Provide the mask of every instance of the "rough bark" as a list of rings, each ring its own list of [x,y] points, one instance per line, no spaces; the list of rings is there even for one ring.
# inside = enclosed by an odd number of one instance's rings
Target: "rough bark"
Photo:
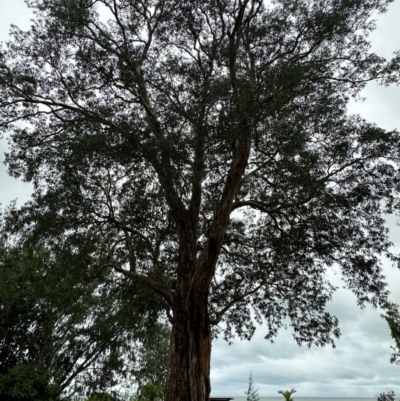
[[[166,401],[208,401],[210,393],[210,379],[211,335],[208,307],[209,281],[212,275],[208,275],[205,283],[199,273],[199,266],[196,261],[197,243],[197,231],[198,217],[196,213],[177,207],[173,213],[179,233],[179,260],[177,270],[177,283],[173,298],[172,307],[173,312],[170,348],[169,370],[166,388]]]
[[[179,250],[179,261],[177,269],[177,284],[173,299],[173,308],[172,329],[170,348],[169,373],[167,381],[165,401],[209,401],[211,388],[210,381],[211,335],[211,327],[208,312],[208,297],[211,280],[215,272],[215,267],[222,244],[233,201],[246,167],[251,145],[251,125],[247,124],[238,142],[238,150],[230,170],[221,196],[219,209],[214,217],[209,239],[199,259],[196,259],[197,247],[197,237],[198,211],[186,210],[182,207],[177,207],[172,214],[178,227],[180,245]]]
[[[207,308],[207,299],[208,293],[207,289],[193,289],[188,281],[184,286],[186,291],[182,293],[176,294],[174,305],[173,326],[171,336],[170,349],[169,370],[166,389],[166,394],[165,401],[209,401],[211,388],[210,383],[211,332]]]

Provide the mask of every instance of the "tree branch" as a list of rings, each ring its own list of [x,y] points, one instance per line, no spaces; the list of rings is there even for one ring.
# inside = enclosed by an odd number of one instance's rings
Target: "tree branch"
[[[162,296],[168,303],[169,305],[173,305],[174,295],[170,288],[164,283],[157,282],[144,275],[139,274],[135,272],[124,269],[117,265],[113,263],[107,263],[101,266],[104,267],[111,267],[116,271],[120,273],[133,280],[139,280]]]
[[[223,308],[218,312],[217,311],[215,315],[216,317],[214,319],[210,318],[210,324],[215,325],[219,324],[222,319],[223,315],[233,306],[238,302],[251,295],[257,292],[263,285],[263,284],[258,285],[255,289],[251,290],[239,295],[234,296],[232,300]]]

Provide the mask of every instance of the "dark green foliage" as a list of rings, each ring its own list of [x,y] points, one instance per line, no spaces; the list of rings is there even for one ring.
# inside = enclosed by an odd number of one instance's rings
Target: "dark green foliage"
[[[50,384],[51,374],[42,367],[34,364],[34,363],[17,364],[7,369],[7,371],[0,373],[0,399],[3,401],[54,401],[58,400],[59,389],[57,385]]]
[[[116,399],[114,397],[107,393],[94,393],[86,400],[89,401],[116,401]]]
[[[147,343],[148,331],[156,339],[164,328],[157,321],[162,304],[148,295],[146,288],[99,273],[95,277],[88,268],[87,249],[75,256],[67,247],[60,244],[51,251],[45,245],[19,242],[21,245],[7,245],[3,240],[0,258],[0,374],[4,388],[20,389],[19,380],[32,370],[31,381],[26,381],[27,388],[43,387],[49,380],[53,383],[52,394],[77,392],[82,393],[94,389],[104,389],[124,381],[130,382],[129,387],[152,374],[161,374],[165,382],[166,360],[157,354],[159,365],[151,365],[152,371],[138,375],[145,365],[144,354],[151,351]]]
[[[133,374],[137,381],[139,390],[141,393],[144,386],[151,388],[159,389],[155,392],[163,391],[167,377],[167,373],[169,352],[170,327],[161,324],[148,328],[139,346],[134,349],[134,356],[137,364]]]
[[[389,303],[385,305],[385,313],[380,316],[387,321],[392,337],[394,341],[395,345],[391,347],[394,353],[391,355],[390,362],[393,363],[400,364],[400,315],[399,306],[393,303]]]
[[[164,390],[164,386],[157,384],[152,383],[148,383],[141,387],[138,396],[133,400],[138,401],[162,401],[163,399]]]

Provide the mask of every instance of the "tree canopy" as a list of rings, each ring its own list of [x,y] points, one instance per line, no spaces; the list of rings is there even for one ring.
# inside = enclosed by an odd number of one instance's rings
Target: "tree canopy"
[[[8,219],[10,229],[43,240],[52,247],[62,240],[75,255],[85,249],[87,269],[97,272],[110,269],[153,290],[164,304],[172,329],[167,401],[209,399],[210,326],[215,336],[251,338],[255,328],[254,321],[263,322],[266,338],[272,339],[288,319],[299,344],[333,345],[340,333],[337,318],[324,310],[335,289],[326,278],[327,267],[339,266],[345,284],[355,293],[359,305],[385,305],[389,291],[382,275],[379,254],[395,260],[382,214],[399,212],[399,132],[384,130],[356,115],[348,115],[347,104],[370,80],[386,85],[399,82],[400,52],[388,61],[370,51],[368,33],[374,29],[372,12],[385,10],[391,0],[204,0],[183,2],[176,0],[28,0],[37,14],[28,32],[12,27],[12,39],[0,52],[0,127],[10,138],[11,149],[6,159],[11,174],[35,184],[33,198]]]

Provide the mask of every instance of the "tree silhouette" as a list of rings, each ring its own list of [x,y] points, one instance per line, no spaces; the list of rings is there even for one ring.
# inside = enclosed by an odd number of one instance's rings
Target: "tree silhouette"
[[[395,262],[381,212],[396,213],[399,209],[399,132],[387,132],[359,117],[347,113],[347,104],[371,80],[386,85],[399,81],[400,54],[388,61],[370,52],[368,33],[373,30],[372,13],[384,10],[391,0],[192,0],[29,0],[36,13],[31,30],[24,32],[13,26],[12,40],[0,53],[0,128],[12,139],[7,161],[10,173],[35,184],[33,198],[9,219],[9,230],[39,238],[51,246],[66,242],[75,253],[89,242],[93,249],[87,256],[87,267],[98,272],[109,270],[148,287],[163,303],[172,327],[166,401],[204,401],[209,399],[211,343],[213,336],[252,338],[256,323],[264,322],[265,338],[272,339],[289,320],[298,344],[332,345],[340,333],[337,319],[324,310],[335,288],[326,279],[326,270],[333,265],[340,267],[344,282],[356,295],[358,304],[384,305],[388,295],[378,255],[387,255]]]
[[[249,401],[259,401],[258,390],[254,388],[254,385],[252,372],[250,372],[249,380],[249,384],[248,389],[245,393],[247,396],[246,400]]]

